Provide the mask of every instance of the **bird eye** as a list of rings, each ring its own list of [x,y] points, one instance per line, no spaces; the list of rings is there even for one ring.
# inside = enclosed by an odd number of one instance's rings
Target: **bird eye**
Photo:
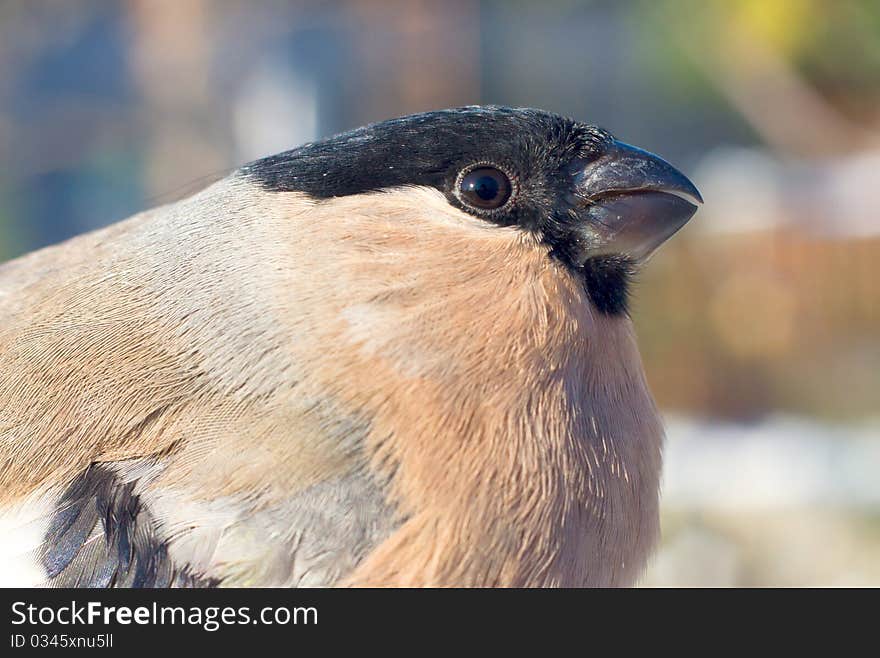
[[[479,167],[468,172],[459,179],[459,194],[462,201],[478,209],[496,209],[504,205],[511,195],[511,183],[506,174],[496,168],[488,167]]]

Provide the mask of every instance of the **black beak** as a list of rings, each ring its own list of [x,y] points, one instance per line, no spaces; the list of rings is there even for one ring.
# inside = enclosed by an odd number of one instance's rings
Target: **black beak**
[[[590,232],[590,256],[614,254],[626,257],[636,262],[643,262],[664,242],[683,226],[694,214],[703,200],[693,183],[678,170],[658,156],[621,142],[612,141],[599,158],[578,165],[573,173],[575,178],[574,202],[578,207],[578,215],[588,223],[583,229]]]

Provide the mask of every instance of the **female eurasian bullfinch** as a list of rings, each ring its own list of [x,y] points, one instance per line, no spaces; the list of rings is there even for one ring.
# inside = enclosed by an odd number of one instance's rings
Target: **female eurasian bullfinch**
[[[627,309],[627,286],[642,262],[692,216],[701,200],[692,182],[666,162],[591,126],[539,110],[470,106],[385,121],[249,164],[192,197],[0,266],[0,584],[67,586],[593,586],[630,585],[638,578],[657,537],[662,426],[645,381]]]

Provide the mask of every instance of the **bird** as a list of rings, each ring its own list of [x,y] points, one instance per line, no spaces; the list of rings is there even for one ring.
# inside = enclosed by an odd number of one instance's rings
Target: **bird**
[[[660,157],[618,140],[604,129],[544,110],[469,105],[378,122],[246,164],[194,195],[0,265],[0,584],[51,587],[628,587],[637,583],[658,540],[663,425],[644,375],[628,303],[633,282],[654,251],[692,217],[703,200],[691,180]]]

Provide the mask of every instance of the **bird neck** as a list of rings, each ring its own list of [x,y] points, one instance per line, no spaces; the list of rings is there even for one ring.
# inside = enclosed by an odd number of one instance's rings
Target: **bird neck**
[[[352,584],[594,585],[631,583],[639,574],[657,534],[657,507],[662,429],[643,374],[630,320],[625,316],[606,316],[592,309],[581,284],[522,233],[500,238],[497,232],[467,239],[469,253],[456,252],[466,241],[450,239],[433,244],[404,272],[392,260],[370,264],[372,294],[353,304],[350,286],[336,322],[323,325],[334,353],[325,355],[327,379],[318,388],[331,387],[371,425],[365,448],[403,523],[350,577]],[[400,236],[395,244],[406,251],[412,237]]]

